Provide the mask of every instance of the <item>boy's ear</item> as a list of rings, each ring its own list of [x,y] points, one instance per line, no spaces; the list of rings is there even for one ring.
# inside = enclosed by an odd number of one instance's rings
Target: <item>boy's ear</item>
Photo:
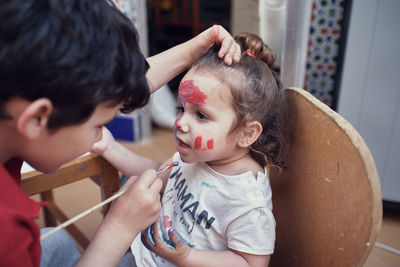
[[[240,131],[239,147],[244,148],[246,148],[253,144],[258,138],[262,132],[263,128],[261,124],[257,121],[254,121],[247,123]]]
[[[17,128],[20,133],[26,138],[30,140],[37,138],[41,134],[43,130],[47,130],[47,126],[48,120],[53,110],[53,106],[50,100],[46,98],[40,98],[30,103],[23,111],[20,115],[17,120]]]

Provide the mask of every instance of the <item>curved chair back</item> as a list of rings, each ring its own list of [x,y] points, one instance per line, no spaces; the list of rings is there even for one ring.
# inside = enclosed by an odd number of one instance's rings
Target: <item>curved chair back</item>
[[[295,88],[288,88],[286,92],[294,109],[294,139],[285,162],[286,169],[279,172],[272,170],[270,177],[273,194],[274,213],[277,224],[276,230],[277,234],[275,252],[272,256],[270,266],[362,266],[373,247],[380,229],[382,217],[382,208],[380,184],[374,161],[366,144],[356,130],[342,117],[303,89]]]

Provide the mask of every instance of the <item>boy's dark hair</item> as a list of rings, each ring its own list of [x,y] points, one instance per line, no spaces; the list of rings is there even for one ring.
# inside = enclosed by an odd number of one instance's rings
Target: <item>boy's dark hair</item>
[[[237,116],[236,120],[232,126],[232,132],[243,126],[248,122],[257,121],[262,125],[263,130],[260,136],[250,147],[250,155],[263,166],[268,164],[283,167],[283,160],[288,148],[291,133],[289,116],[290,112],[287,100],[279,78],[278,74],[273,71],[273,65],[275,60],[275,56],[272,51],[262,40],[259,36],[249,33],[241,33],[235,36],[235,41],[241,46],[242,54],[240,62],[228,66],[217,55],[219,47],[215,47],[194,63],[191,70],[196,71],[211,73],[213,76],[229,86],[232,96],[233,107]]]
[[[53,129],[63,126],[78,124],[88,119],[98,104],[105,101],[111,101],[116,104],[124,103],[121,112],[128,112],[143,106],[148,102],[150,94],[145,75],[149,66],[139,49],[137,32],[129,19],[120,12],[110,1],[100,0],[0,0],[0,119],[6,119],[10,117],[4,107],[6,102],[16,96],[32,101],[42,97],[50,99],[54,107],[48,126]]]

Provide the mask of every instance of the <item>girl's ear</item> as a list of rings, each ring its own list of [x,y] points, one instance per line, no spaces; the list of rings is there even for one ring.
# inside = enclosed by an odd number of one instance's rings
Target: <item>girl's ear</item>
[[[247,148],[255,142],[258,138],[262,132],[263,128],[261,124],[257,121],[253,121],[248,123],[244,126],[242,128],[240,131],[239,147],[243,148]]]
[[[24,110],[20,115],[17,120],[17,128],[20,133],[27,139],[32,140],[40,136],[41,133],[45,130],[47,130],[47,125],[48,121],[53,109],[53,106],[50,100],[46,98],[40,98],[30,103]]]

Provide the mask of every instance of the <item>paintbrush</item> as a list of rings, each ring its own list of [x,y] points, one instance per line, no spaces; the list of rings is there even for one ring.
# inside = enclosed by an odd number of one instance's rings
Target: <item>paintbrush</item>
[[[59,225],[45,234],[41,235],[40,240],[42,240],[53,234],[58,231],[66,227],[80,219],[89,214],[95,210],[103,206],[116,199],[125,193],[129,188],[130,187],[127,187],[122,190],[118,192],[114,195],[107,199],[88,209],[67,221]],[[178,165],[178,162],[174,162],[159,170],[156,174],[157,176],[162,174],[173,167]]]

